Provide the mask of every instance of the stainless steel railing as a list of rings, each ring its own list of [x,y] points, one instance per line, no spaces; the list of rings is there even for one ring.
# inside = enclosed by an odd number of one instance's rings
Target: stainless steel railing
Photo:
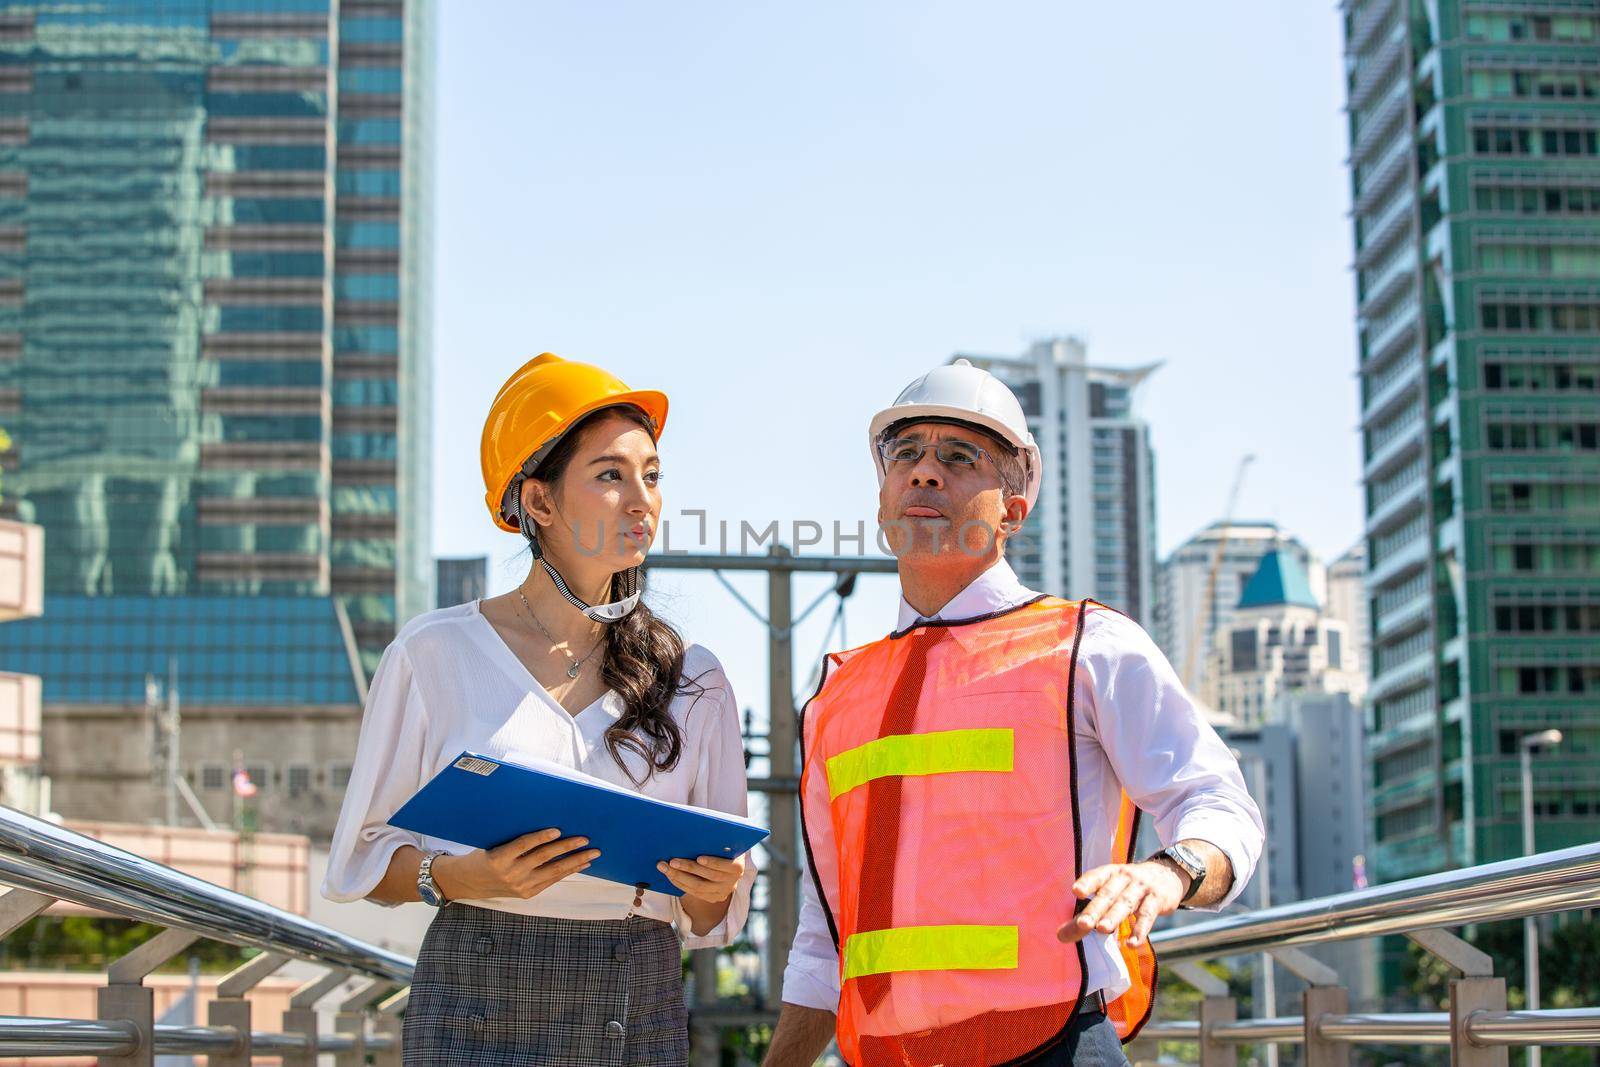
[[[1505,981],[1493,975],[1494,960],[1446,931],[1462,925],[1600,907],[1600,842],[1212,920],[1158,933],[1151,940],[1165,965],[1202,992],[1201,1020],[1153,1022],[1140,1038],[1200,1043],[1202,1067],[1234,1062],[1238,1045],[1277,1042],[1303,1045],[1308,1067],[1348,1064],[1351,1044],[1450,1045],[1453,1064],[1503,1067],[1507,1045],[1600,1045],[1600,1006],[1561,1010],[1507,1011]],[[1297,948],[1395,934],[1408,936],[1460,973],[1451,983],[1451,1011],[1407,1014],[1352,1013],[1339,976]],[[1193,965],[1199,961],[1262,953],[1308,982],[1304,1015],[1240,1020],[1224,982]]]
[[[1283,947],[1340,941],[1559,912],[1600,905],[1600,842],[1584,846],[1380,885],[1357,891],[1225,917],[1158,933],[1151,938],[1162,960],[1173,961],[1248,954]]]
[[[1500,1067],[1508,1045],[1600,1045],[1600,1006],[1561,1010],[1508,1011],[1503,978],[1495,978],[1490,958],[1444,931],[1448,927],[1600,906],[1600,842],[1205,922],[1158,933],[1152,940],[1168,970],[1201,988],[1201,1019],[1152,1023],[1143,1038],[1199,1042],[1202,1067],[1234,1061],[1239,1046],[1273,1042],[1303,1045],[1307,1067],[1348,1064],[1352,1044],[1450,1045],[1454,1063]],[[0,899],[0,938],[60,899],[163,926],[164,932],[108,967],[97,1020],[0,1017],[0,1055],[98,1055],[104,1064],[149,1065],[156,1054],[199,1054],[213,1065],[248,1065],[253,1052],[280,1054],[286,1067],[312,1067],[327,1052],[340,1064],[400,1064],[400,1020],[414,961],[64,828],[0,806],[0,882],[15,887]],[[1299,947],[1393,934],[1406,934],[1458,970],[1448,1012],[1381,1014],[1351,1012],[1339,975],[1299,951]],[[148,974],[201,937],[253,948],[262,953],[222,979],[208,1026],[164,1026],[153,1021],[153,992],[141,984]],[[1225,983],[1194,965],[1197,961],[1264,953],[1308,982],[1300,1016],[1239,1019]],[[297,989],[279,1030],[253,1030],[246,992],[293,958],[319,965],[324,974]],[[318,1033],[313,1005],[353,975],[365,981],[340,1000],[333,1033]]]
[[[99,1056],[103,1065],[149,1065],[156,1054],[204,1054],[209,1065],[248,1065],[256,1052],[280,1055],[286,1067],[313,1067],[321,1054],[332,1053],[339,1064],[363,1064],[370,1053],[378,1065],[400,1064],[400,1016],[415,962],[282,910],[13,809],[0,807],[0,883],[14,887],[0,898],[0,938],[60,899],[164,927],[163,932],[109,965],[99,996],[98,1020],[0,1017],[0,1056]],[[142,984],[147,975],[201,938],[261,950],[258,955],[221,979],[208,1026],[166,1026],[153,1022],[153,991]],[[295,990],[280,1030],[253,1030],[247,992],[293,959],[321,966],[324,972]],[[339,1000],[334,1033],[319,1033],[314,1004],[353,977],[363,981]]]

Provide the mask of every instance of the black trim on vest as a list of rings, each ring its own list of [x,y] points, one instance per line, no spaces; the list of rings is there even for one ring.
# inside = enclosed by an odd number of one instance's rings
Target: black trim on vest
[[[805,814],[805,797],[803,787],[799,792],[799,810],[803,842],[805,849],[808,869],[837,952],[843,953],[837,925],[817,871]],[[825,655],[816,690],[802,705],[798,715],[798,724],[802,745],[801,759],[802,781],[806,762],[809,755],[805,750],[805,714],[810,705],[820,694],[829,676],[828,663],[833,657],[831,653]]]
[[[1099,602],[1087,598],[1078,602],[1077,619],[1068,670],[1067,717],[1069,776],[1072,804],[1075,870],[1082,875],[1082,837],[1076,752],[1076,676],[1084,624],[1089,604],[1115,611]],[[1082,938],[1075,945],[1080,971],[1080,984],[1071,1013],[1059,1032],[1032,1050],[996,1067],[1018,1067],[1035,1062],[1064,1042],[1079,1018],[1087,992],[1087,961]],[[890,640],[898,639],[922,627],[951,627],[993,620],[1048,599],[1057,599],[1067,606],[1073,602],[1041,593],[1018,605],[990,613],[958,620],[926,620],[890,634]],[[816,870],[809,834],[806,829],[804,792],[799,803],[804,846],[812,879],[836,949],[842,953],[838,928]],[[803,750],[805,712],[821,692],[829,676],[825,663],[817,688],[801,707],[802,769],[809,754]],[[1153,976],[1149,1011],[1127,1040],[1131,1040],[1153,1013],[1155,984]],[[1136,807],[1134,832],[1130,839],[1130,850],[1135,847],[1140,813]],[[1073,916],[1087,906],[1088,901],[1076,901]]]
[[[928,627],[954,627],[990,621],[1004,616],[1050,598],[1048,594],[1040,593],[1025,601],[1014,606],[975,616],[954,620],[925,620],[914,624],[904,629],[891,632],[888,636],[890,640],[897,640],[918,629]]]
[[[1144,1015],[1130,1030],[1128,1036],[1121,1040],[1124,1045],[1136,1039],[1139,1033],[1153,1016],[1160,976],[1159,960],[1152,951],[1152,970],[1148,1004]],[[1137,850],[1137,841],[1144,812],[1135,805],[1126,854],[1121,863],[1132,863]],[[1099,608],[1132,619],[1125,612],[1090,598],[1083,600],[1085,617],[1088,605],[1092,604]],[[1080,617],[1078,635],[1081,639],[1083,618]],[[1077,814],[1076,797],[1076,788],[1074,787],[1075,802],[1074,811],[1075,819]],[[1077,654],[1075,646],[1073,660],[1076,666]]]
[[[1153,1015],[1160,978],[1160,965],[1159,960],[1152,948],[1151,957],[1152,968],[1149,995],[1146,1011],[1142,1018],[1130,1028],[1128,1035],[1121,1040],[1124,1045],[1134,1041]],[[1138,835],[1144,812],[1135,805],[1133,819],[1125,863],[1131,863],[1136,852]]]

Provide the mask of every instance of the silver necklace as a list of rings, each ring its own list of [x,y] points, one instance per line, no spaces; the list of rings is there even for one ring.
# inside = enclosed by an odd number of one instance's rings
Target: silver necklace
[[[516,590],[528,617],[532,620],[539,630],[551,641],[553,646],[560,644],[553,634],[546,628],[533,611],[520,586]],[[582,667],[594,654],[604,642],[602,637],[582,659],[576,660],[570,665],[566,672],[568,679],[576,679]],[[565,650],[570,659],[572,655],[570,650]]]

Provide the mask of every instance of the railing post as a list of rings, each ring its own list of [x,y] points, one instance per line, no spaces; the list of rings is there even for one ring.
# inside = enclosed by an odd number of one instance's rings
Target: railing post
[[[1478,1046],[1471,1041],[1469,1030],[1470,1016],[1481,1011],[1504,1012],[1507,1008],[1506,982],[1503,978],[1465,977],[1451,981],[1450,992],[1451,1039],[1451,1067],[1507,1067],[1509,1060],[1509,1046]]]
[[[366,1062],[366,1022],[364,1012],[340,1012],[335,1015],[334,1033],[350,1035],[352,1044],[346,1050],[335,1052],[334,1057],[335,1067],[362,1067]]]
[[[1304,1027],[1304,1067],[1349,1067],[1351,1060],[1351,1044],[1324,1039],[1319,1032],[1322,1016],[1347,1014],[1349,1010],[1349,992],[1341,986],[1314,986],[1306,989],[1302,994]]]
[[[1213,1039],[1213,1026],[1237,1020],[1237,1003],[1229,994],[1227,983],[1193,961],[1181,961],[1168,966],[1170,970],[1202,994],[1200,1009],[1199,1067],[1237,1067],[1237,1048],[1233,1045]]]
[[[365,1067],[367,1052],[366,1044],[367,1009],[371,1004],[395,987],[391,980],[373,978],[361,984],[341,1002],[335,1017],[334,1032],[352,1035],[351,1049],[336,1053],[335,1058],[336,1067]]]
[[[400,1016],[407,1006],[410,991],[408,986],[378,1004],[379,1015],[374,1025],[375,1034],[389,1037],[391,1041],[390,1048],[377,1050],[372,1053],[373,1067],[402,1067],[403,1020]]]
[[[209,1006],[207,1020],[210,1026],[232,1026],[239,1035],[239,1042],[232,1053],[210,1053],[206,1059],[207,1067],[250,1067],[253,1062],[252,1027],[252,1006],[245,996],[262,981],[285,965],[291,957],[277,953],[262,953],[239,966],[219,982],[216,997]]]
[[[1238,1057],[1237,1046],[1215,1040],[1213,1036],[1213,1028],[1218,1024],[1237,1021],[1237,1003],[1233,998],[1207,996],[1202,1000],[1200,1008],[1200,1022],[1199,1067],[1237,1067]]]
[[[1438,928],[1407,933],[1407,937],[1460,972],[1462,977],[1452,979],[1450,985],[1451,1067],[1507,1067],[1509,1058],[1507,1046],[1486,1047],[1473,1044],[1469,1031],[1470,1017],[1478,1011],[1506,1011],[1506,985],[1504,979],[1493,977],[1493,962],[1491,957],[1450,932]]]
[[[319,978],[311,980],[300,987],[291,995],[290,1007],[283,1013],[282,1032],[302,1034],[306,1042],[305,1049],[287,1050],[282,1054],[282,1067],[318,1067],[318,1021],[315,1005],[322,997],[345,981],[351,973],[345,969],[335,967]]]
[[[201,936],[191,931],[173,928],[161,932],[111,964],[107,973],[108,984],[100,988],[98,995],[98,1018],[102,1020],[132,1022],[136,1028],[138,1044],[134,1052],[124,1056],[100,1055],[98,1062],[105,1067],[153,1067],[155,1047],[154,991],[142,985],[146,976],[193,944]]]
[[[1302,995],[1304,1067],[1349,1067],[1351,1060],[1351,1046],[1347,1043],[1326,1040],[1321,1036],[1320,1025],[1322,1016],[1346,1014],[1349,1010],[1349,991],[1342,986],[1339,974],[1334,969],[1294,946],[1268,950],[1275,960],[1309,985]]]

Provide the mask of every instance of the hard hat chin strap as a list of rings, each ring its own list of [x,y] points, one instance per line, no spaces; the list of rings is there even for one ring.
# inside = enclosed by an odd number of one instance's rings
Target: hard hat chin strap
[[[642,592],[639,567],[633,567],[620,572],[613,580],[613,588],[620,587],[623,597],[607,604],[590,605],[574,594],[562,576],[545,557],[534,530],[534,524],[526,520],[522,512],[520,480],[514,483],[510,504],[512,513],[536,561],[541,564],[558,591],[566,601],[592,621],[609,624],[619,621],[631,613],[640,601]]]
[[[619,600],[606,604],[590,606],[572,592],[560,574],[541,554],[538,560],[550,577],[559,593],[574,607],[592,621],[607,623],[614,623],[626,617],[637,605],[641,596],[637,568],[629,568],[620,574],[624,588],[633,589]]]

